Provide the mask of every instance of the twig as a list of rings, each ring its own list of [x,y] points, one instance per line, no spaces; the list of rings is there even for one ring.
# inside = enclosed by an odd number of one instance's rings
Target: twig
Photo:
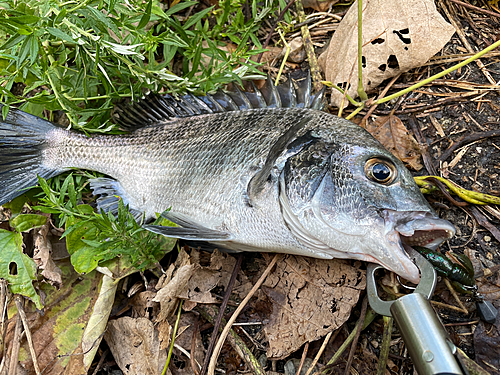
[[[306,373],[305,375],[310,375],[319,360],[325,349],[333,333],[334,332],[329,332],[326,336],[318,352],[313,360],[310,367]],[[333,338],[333,340],[336,338],[340,331],[340,329],[337,329]]]
[[[401,74],[396,75],[398,76],[393,77],[383,90],[379,95],[377,99],[381,99],[386,95],[389,90],[401,75]],[[370,106],[368,111],[367,113],[362,120],[363,122],[363,120],[367,121],[369,117],[374,112],[378,105],[379,104],[375,104],[371,106]]]
[[[236,258],[236,262],[222,302],[221,306],[220,306],[216,321],[215,321],[213,333],[207,350],[203,366],[200,372],[200,375],[205,375],[207,371],[213,351],[218,336],[219,328],[231,294],[233,289],[234,284],[236,280],[236,277],[240,269],[243,257],[242,253],[238,253]]]
[[[245,343],[235,331],[231,329],[227,338],[227,340],[236,352],[245,363],[254,375],[265,375],[265,371],[260,364],[251,351]],[[218,312],[214,306],[197,306],[197,310],[203,317],[205,319],[213,323]],[[224,319],[221,321],[226,325],[226,320]],[[222,327],[219,327],[219,331],[223,332],[222,331]]]
[[[358,85],[357,92],[359,97],[362,102],[365,102],[368,98],[368,97],[363,87],[363,83],[362,66],[363,63],[362,58],[362,48],[363,44],[362,39],[362,20],[363,0],[357,0],[357,16],[358,20],[357,25],[357,33],[358,39],[357,43],[358,51]]]
[[[300,375],[306,358],[307,357],[307,353],[309,348],[309,342],[306,342],[302,355],[300,363],[295,375]]]
[[[195,355],[196,343],[196,336],[198,332],[199,326],[199,315],[197,315],[196,318],[194,325],[193,332],[193,336],[192,336],[190,352],[191,352],[190,361],[191,366],[193,371],[195,375],[199,375],[199,373],[198,369],[196,365]]]
[[[95,369],[92,374],[93,375],[97,375],[98,372],[101,368],[104,362],[104,361],[110,350],[108,347],[102,354],[100,359]]]
[[[24,309],[22,297],[16,295],[15,302],[16,306],[19,315],[23,324],[24,330],[26,337],[29,349],[32,359],[35,372],[37,375],[41,374],[38,364],[36,353],[34,349],[32,338],[28,323]]]
[[[425,178],[426,181],[429,181],[433,183],[450,202],[456,206],[460,207],[464,207],[468,205],[468,203],[455,200],[448,191],[448,190],[443,182],[432,176],[430,176]]]
[[[286,12],[287,12],[291,5],[293,5],[296,0],[291,0],[285,7],[279,15],[275,22],[274,23],[262,47],[264,49],[266,49],[271,39],[278,24],[283,18]],[[263,55],[263,52],[261,52],[258,57],[257,59],[257,63],[260,63],[261,59]]]
[[[436,168],[434,166],[427,142],[421,131],[418,121],[415,115],[411,115],[409,119],[409,124],[414,134],[419,145],[423,160],[425,166],[430,175],[438,175]]]
[[[224,342],[230,330],[232,325],[236,319],[239,314],[255,293],[260,287],[267,277],[273,268],[277,261],[281,256],[280,254],[276,254],[262,275],[245,298],[240,304],[231,317],[225,327],[214,350],[213,354],[211,358],[208,370],[208,375],[214,375],[216,363],[221,349]]]
[[[346,366],[345,371],[345,375],[349,375],[350,374],[350,370],[352,363],[358,340],[362,330],[362,326],[360,323],[357,327],[356,334],[353,341]],[[362,307],[360,315],[359,321],[364,321],[366,316],[367,309],[368,303],[368,299],[365,295],[365,297],[362,303]]]
[[[431,104],[425,103],[417,106],[411,107],[405,106],[405,108],[400,110],[396,110],[393,114],[397,115],[421,112],[451,104],[457,104],[463,102],[469,102],[472,100],[468,97],[461,96],[459,97],[455,97],[447,98],[443,100]],[[373,114],[380,115],[387,115],[392,112],[389,110],[376,110]]]
[[[333,356],[328,362],[326,366],[321,369],[320,373],[322,374],[332,368],[348,346],[353,341],[356,334],[359,326],[362,326],[361,330],[365,329],[374,319],[378,315],[371,309],[369,309],[366,314],[364,320],[359,319],[354,329]]]
[[[448,279],[446,278],[444,278],[445,283],[447,287],[453,296],[455,300],[458,304],[460,308],[461,308],[463,313],[467,315],[469,313],[465,306],[464,306],[462,302],[459,298],[455,290]]]
[[[432,300],[430,301],[432,305],[447,309],[452,310],[459,312],[463,314],[463,310],[461,308],[451,305],[436,301]]]
[[[301,27],[302,38],[304,46],[308,59],[310,67],[311,74],[314,84],[315,90],[320,91],[323,86],[319,66],[316,57],[310,33],[307,24]],[[305,15],[301,0],[296,0],[296,7],[300,23],[305,21]]]
[[[441,2],[442,8],[448,18],[450,22],[454,27],[460,39],[467,50],[471,53],[475,52],[469,43],[462,29],[457,22],[448,9],[447,5],[446,5],[443,0]],[[480,59],[476,59],[476,64],[487,79],[493,86],[497,84]]]
[[[384,103],[402,95],[409,92],[426,85],[437,79],[442,77],[480,58],[490,51],[500,46],[500,40],[499,40],[477,53],[473,56],[465,60],[460,63],[455,65],[419,82],[405,89],[395,93],[376,101],[375,104],[379,104]],[[496,86],[496,82],[491,83]]]
[[[463,136],[458,140],[453,143],[441,156],[439,159],[440,161],[444,161],[451,156],[452,153],[457,149],[469,143],[485,138],[500,136],[500,129],[497,129],[489,131],[483,132],[479,132],[465,136]]]
[[[11,355],[9,364],[9,368],[8,375],[17,375],[17,367],[19,356],[20,345],[22,329],[22,322],[21,317],[19,311],[18,311],[17,315],[15,328],[14,335],[12,342]]]
[[[487,14],[494,17],[500,18],[500,14],[496,12],[491,11],[486,9],[480,8],[470,4],[463,2],[459,0],[448,0],[453,2],[466,8],[467,8],[481,12],[485,14]]]
[[[167,372],[168,367],[171,359],[176,338],[180,320],[180,318],[182,310],[182,305],[184,300],[181,299],[179,303],[178,311],[177,316],[172,333],[172,337],[171,339],[170,346],[165,365],[161,375],[165,375]]]
[[[393,323],[393,318],[384,316],[383,318],[384,324],[383,337],[379,356],[378,360],[377,375],[384,375],[386,372],[387,360],[389,355],[391,338]]]
[[[475,207],[471,206],[466,208],[467,211],[477,220],[479,224],[485,228],[499,241],[500,241],[500,230],[490,223],[486,217]]]
[[[2,358],[5,358],[6,348],[5,341],[5,337],[7,325],[5,324],[7,301],[7,285],[5,279],[0,279],[0,313],[1,317],[0,332],[0,346],[1,344],[0,354]],[[0,373],[2,373],[2,369],[0,367]]]

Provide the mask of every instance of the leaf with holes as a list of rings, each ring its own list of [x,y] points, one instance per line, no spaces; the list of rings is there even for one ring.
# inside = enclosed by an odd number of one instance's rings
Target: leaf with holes
[[[43,308],[40,298],[37,294],[31,282],[36,280],[36,265],[33,260],[23,253],[22,246],[23,242],[23,238],[21,234],[0,229],[0,252],[2,255],[0,258],[0,278],[6,279],[9,285],[10,291],[14,294],[19,294],[30,298],[35,304],[38,310]]]
[[[363,86],[366,92],[372,90],[385,80],[423,64],[447,43],[455,31],[453,27],[445,21],[437,11],[433,0],[402,0],[368,1],[364,0],[363,5],[363,15],[362,26],[363,40],[362,44]],[[353,97],[357,97],[358,70],[357,65],[357,7],[355,3],[348,11],[331,40],[328,50],[319,59],[327,80],[344,89],[348,87],[347,93]],[[334,90],[332,94],[332,103],[339,107],[348,104],[341,93]]]

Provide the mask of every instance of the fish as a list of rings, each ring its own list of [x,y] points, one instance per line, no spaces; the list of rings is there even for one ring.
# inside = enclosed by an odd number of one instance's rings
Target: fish
[[[412,282],[419,282],[419,270],[404,251],[404,246],[423,246],[434,249],[455,234],[455,227],[439,217],[421,193],[408,169],[364,129],[349,121],[321,110],[325,91],[312,92],[310,79],[306,77],[276,86],[269,80],[260,90],[255,85],[244,91],[235,84],[232,90],[199,96],[150,95],[119,110],[115,122],[128,133],[117,135],[89,135],[59,127],[49,121],[12,108],[0,125],[0,204],[6,203],[37,183],[37,175],[47,179],[74,168],[97,171],[107,176],[89,180],[100,211],[116,213],[119,199],[128,205],[131,213],[148,230],[166,236],[237,252],[246,251],[284,253],[324,259],[340,258],[374,262]],[[178,226],[171,227],[146,224],[160,214]]]

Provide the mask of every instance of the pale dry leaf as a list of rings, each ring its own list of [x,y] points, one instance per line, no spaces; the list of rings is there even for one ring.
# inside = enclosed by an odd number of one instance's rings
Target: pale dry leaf
[[[152,301],[156,296],[156,292],[148,290],[136,294],[131,298],[130,303],[133,313],[133,317],[140,317],[149,318],[157,316],[159,308],[159,303]]]
[[[34,248],[33,259],[37,265],[38,268],[42,270],[41,275],[52,285],[60,288],[62,284],[62,270],[56,266],[51,256],[52,252],[52,245],[50,241],[47,237],[49,230],[50,221],[48,219],[46,223],[39,228],[34,230],[33,234],[34,244]]]
[[[131,374],[156,375],[161,373],[166,360],[167,355],[166,350],[160,350],[160,345],[158,332],[151,321],[145,318],[137,318],[123,317],[118,319],[109,321],[107,330],[104,337],[118,366],[125,375]]]
[[[156,319],[157,322],[165,321],[174,311],[179,298],[187,299],[188,285],[189,280],[196,270],[200,267],[199,264],[193,264],[192,261],[191,256],[182,248],[179,252],[178,256],[174,264],[171,264],[165,275],[162,276],[158,282],[156,287],[158,291],[152,302],[160,302],[160,311]]]
[[[379,117],[373,122],[362,122],[360,125],[373,135],[387,150],[414,170],[418,171],[423,168],[421,161],[421,150],[416,140],[408,131],[401,120],[396,115],[391,115],[387,116]]]
[[[301,38],[300,36],[293,39],[289,42],[289,54],[287,60],[287,61],[295,63],[301,63],[305,60],[306,56],[306,50],[305,52],[302,36]],[[288,48],[285,46],[283,50],[283,56],[285,55]]]
[[[385,80],[423,64],[443,47],[449,41],[455,30],[437,11],[433,0],[364,0],[363,5],[363,22],[362,27],[363,39],[363,87],[367,93]],[[353,97],[357,97],[358,74],[357,63],[357,7],[355,3],[349,10],[343,19],[331,40],[329,47],[320,60],[320,64],[325,74],[326,80],[344,88],[349,86],[347,93]],[[332,103],[338,107],[349,104],[343,98],[342,94],[333,89],[332,96]]]
[[[158,324],[159,337],[160,343],[160,350],[167,349],[165,348],[169,347],[170,341],[170,335],[172,330],[172,326],[170,325],[168,321],[163,321]]]
[[[338,328],[349,318],[352,307],[356,305],[361,291],[365,289],[366,281],[365,273],[357,268],[350,265],[350,262],[335,259],[331,260],[324,260],[288,255],[283,262],[278,263],[275,270],[267,278],[262,288],[264,292],[273,303],[271,315],[264,325],[264,330],[269,343],[267,354],[268,358],[278,359],[287,357],[291,353],[299,349],[304,343],[316,340]]]
[[[161,289],[157,293],[153,301],[160,303],[160,311],[156,320],[160,322],[168,318],[174,311],[179,298],[186,295],[188,290],[188,284],[189,280],[197,268],[195,265],[184,265],[176,271],[171,281]]]

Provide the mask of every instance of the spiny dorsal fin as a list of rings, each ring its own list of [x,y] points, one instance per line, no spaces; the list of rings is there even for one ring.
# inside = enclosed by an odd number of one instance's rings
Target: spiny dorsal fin
[[[277,86],[275,86],[269,75],[264,86],[259,90],[252,81],[252,91],[242,91],[238,86],[234,85],[232,90],[227,92],[220,90],[213,95],[209,94],[205,96],[195,96],[191,94],[176,98],[170,95],[148,94],[145,98],[118,110],[115,119],[121,130],[130,131],[179,118],[222,112],[239,111],[262,108],[304,108],[321,109],[324,103],[324,89],[312,95],[310,73],[307,76],[297,80],[290,78],[285,82]]]

